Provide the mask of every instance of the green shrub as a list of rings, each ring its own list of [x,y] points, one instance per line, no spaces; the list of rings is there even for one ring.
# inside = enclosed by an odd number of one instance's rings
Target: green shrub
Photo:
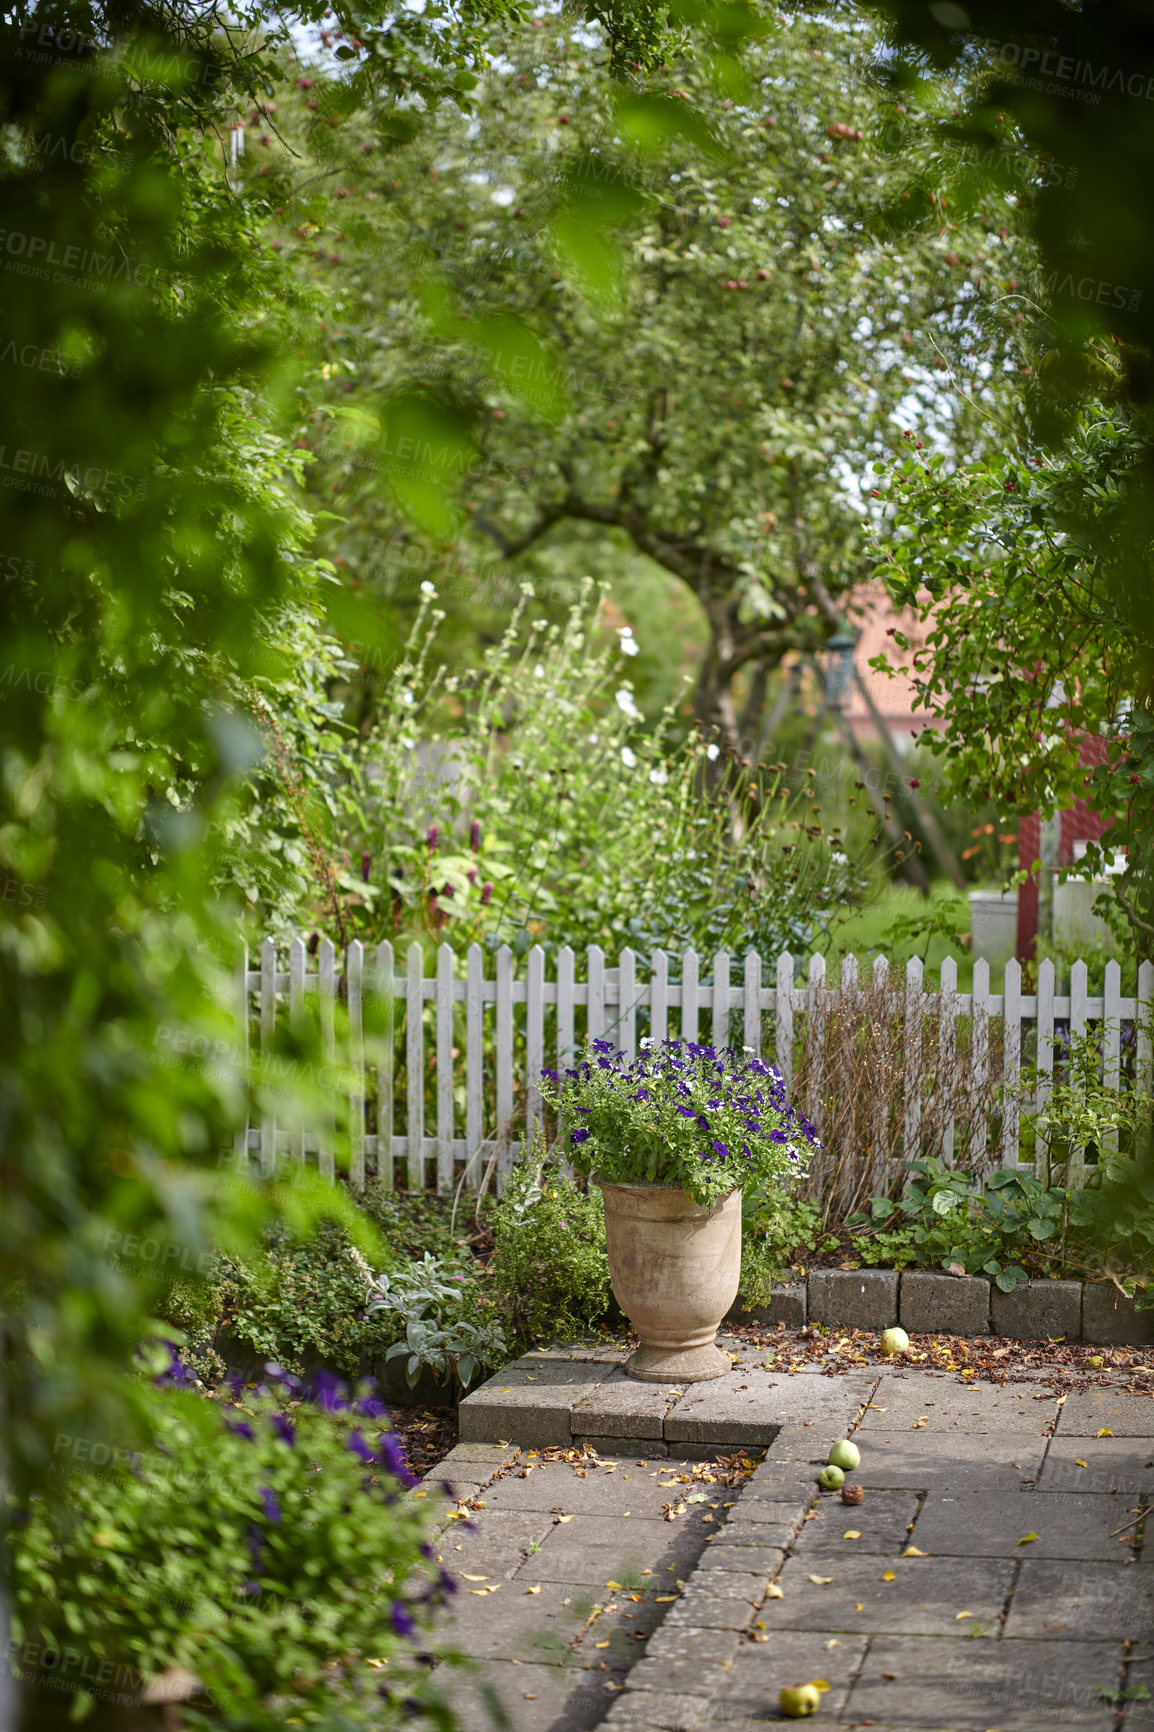
[[[35,1502],[27,1519],[7,1531],[17,1642],[38,1645],[47,1677],[69,1665],[73,1681],[124,1690],[179,1666],[199,1677],[211,1699],[211,1709],[182,1708],[185,1723],[261,1732],[288,1724],[333,1725],[339,1709],[350,1726],[390,1727],[405,1718],[401,1699],[430,1697],[417,1657],[420,1629],[452,1583],[430,1558],[428,1506],[402,1495],[413,1482],[397,1437],[380,1429],[385,1407],[364,1388],[357,1396],[322,1372],[306,1388],[293,1378],[220,1404],[173,1387],[161,1402],[153,1447],[98,1472],[88,1464],[70,1480],[63,1498]],[[171,1378],[188,1381],[174,1355]]]
[[[397,1274],[378,1276],[369,1304],[370,1317],[392,1338],[384,1360],[406,1359],[406,1379],[413,1388],[424,1370],[430,1370],[447,1388],[458,1382],[465,1389],[484,1370],[497,1367],[507,1355],[507,1343],[490,1305],[477,1291],[477,1268],[461,1257],[436,1259],[429,1255]]]
[[[532,1345],[544,1337],[572,1338],[597,1329],[605,1321],[611,1293],[602,1198],[561,1173],[547,1155],[543,1133],[538,1131],[531,1154],[524,1152],[507,1179],[502,1197],[489,1214],[496,1244],[489,1271],[490,1291],[516,1345]]]
[[[741,1300],[746,1306],[753,1307],[769,1304],[773,1285],[792,1267],[802,1264],[807,1254],[813,1255],[821,1242],[821,1210],[818,1204],[766,1187],[759,1187],[743,1198]]]

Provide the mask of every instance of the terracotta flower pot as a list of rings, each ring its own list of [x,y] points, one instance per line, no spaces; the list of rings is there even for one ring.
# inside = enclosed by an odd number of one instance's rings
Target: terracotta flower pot
[[[640,1345],[625,1366],[630,1375],[646,1381],[683,1383],[710,1380],[730,1370],[729,1358],[715,1346],[716,1332],[738,1293],[741,1265],[741,1191],[737,1190],[710,1206],[699,1205],[681,1188],[644,1183],[616,1184],[598,1181],[604,1200],[609,1268],[615,1297],[640,1338]]]

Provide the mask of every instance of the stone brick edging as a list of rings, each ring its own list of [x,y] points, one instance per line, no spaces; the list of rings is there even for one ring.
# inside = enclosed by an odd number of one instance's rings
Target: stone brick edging
[[[1093,1344],[1143,1346],[1154,1342],[1154,1311],[1141,1311],[1111,1284],[1046,1278],[1031,1280],[1007,1294],[985,1276],[957,1276],[926,1270],[861,1269],[856,1271],[815,1270],[803,1281],[774,1287],[769,1306],[731,1311],[728,1322],[800,1327],[809,1323],[877,1331],[899,1324],[911,1333],[950,1334],[970,1336],[992,1333],[1009,1338],[1046,1340],[1057,1336]]]

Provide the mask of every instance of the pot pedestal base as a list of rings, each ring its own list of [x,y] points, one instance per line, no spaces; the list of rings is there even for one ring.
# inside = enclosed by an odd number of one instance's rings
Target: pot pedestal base
[[[641,1344],[625,1363],[624,1369],[629,1376],[642,1381],[680,1384],[712,1380],[730,1371],[733,1366],[728,1356],[713,1344],[678,1348],[668,1348]]]

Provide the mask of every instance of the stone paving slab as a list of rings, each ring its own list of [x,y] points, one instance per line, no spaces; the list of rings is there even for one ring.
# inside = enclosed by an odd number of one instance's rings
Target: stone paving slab
[[[480,1663],[471,1671],[447,1679],[447,1692],[465,1732],[492,1732],[503,1723],[494,1717],[490,1702],[499,1703],[511,1732],[556,1732],[559,1726],[567,1732],[590,1732],[602,1723],[608,1706],[622,1687],[621,1676],[538,1664],[488,1661]]]
[[[645,1519],[624,1522],[615,1517],[578,1514],[568,1524],[553,1526],[533,1556],[532,1568],[536,1580],[579,1581],[600,1588],[607,1580],[621,1580],[646,1568],[686,1576],[699,1556],[704,1537],[699,1526]]]
[[[993,1630],[1012,1583],[1014,1566],[1010,1560],[978,1558],[919,1558],[860,1556],[839,1561],[800,1555],[788,1559],[779,1577],[784,1597],[767,1601],[760,1615],[770,1631],[784,1628],[858,1634],[887,1631],[901,1634],[958,1636],[958,1612],[970,1611],[974,1624]],[[812,1582],[814,1574],[829,1581]]]
[[[1011,1388],[970,1387],[936,1381],[908,1389],[894,1379],[885,1378],[861,1420],[862,1432],[890,1438],[915,1431],[935,1432],[956,1431],[980,1435],[1010,1430],[1041,1435],[1051,1428],[1059,1411],[1054,1393],[1029,1387]]]
[[[1127,1519],[1129,1499],[1118,1495],[1057,1492],[991,1492],[985,1489],[953,1494],[930,1492],[913,1529],[913,1542],[933,1556],[1033,1558],[1115,1561],[1120,1549],[1110,1534]]]
[[[667,1435],[665,1429],[666,1416],[684,1393],[678,1386],[647,1383],[632,1379],[620,1369],[614,1368],[610,1375],[574,1403],[571,1414],[571,1432],[577,1434],[636,1439],[662,1439]]]
[[[1090,1438],[1058,1434],[1051,1442],[1038,1483],[1039,1489],[1101,1493],[1115,1492],[1146,1497],[1154,1491],[1154,1441],[1124,1437]]]
[[[660,1518],[663,1508],[674,1494],[669,1487],[669,1471],[633,1459],[619,1458],[610,1463],[590,1463],[579,1470],[568,1462],[525,1463],[524,1467],[507,1474],[484,1492],[486,1507],[495,1510],[537,1510],[568,1514],[608,1514],[619,1518]]]
[[[1117,1688],[1120,1652],[1109,1644],[932,1639],[884,1635],[871,1642],[861,1673],[849,1693],[844,1714],[849,1723],[868,1721],[892,1726],[947,1727],[976,1732],[1053,1732],[1057,1726],[1076,1732],[1105,1732],[1114,1725],[1114,1712],[1096,1696],[1099,1685]]]
[[[1154,1569],[1150,1564],[1088,1563],[1073,1571],[1064,1563],[1030,1559],[1023,1564],[1007,1617],[1006,1634],[1011,1637],[1110,1640],[1132,1639],[1143,1643],[1147,1652],[1154,1627]],[[1120,1550],[1123,1562],[1129,1554]]]
[[[1095,1437],[1104,1428],[1116,1436],[1154,1438],[1154,1379],[1152,1377],[1150,1394],[1138,1397],[1125,1395],[1121,1390],[1097,1388],[1070,1393],[1062,1408],[1057,1429],[1059,1436]]]
[[[902,1490],[874,1491],[860,1506],[846,1507],[837,1496],[824,1495],[818,1502],[813,1517],[802,1524],[795,1548],[799,1556],[832,1554],[840,1558],[860,1554],[897,1554],[909,1543],[919,1506],[918,1493]]]
[[[826,1636],[792,1631],[776,1631],[742,1648],[735,1657],[722,1712],[716,1718],[723,1725],[742,1718],[763,1722],[772,1715],[775,1720],[780,1688],[820,1677],[831,1685],[830,1691],[823,1695],[820,1720],[835,1719],[842,1713],[852,1679],[861,1666],[867,1650],[868,1638],[844,1636],[831,1649]]]
[[[944,1480],[959,1487],[977,1480],[991,1489],[1014,1490],[1035,1482],[1042,1469],[1048,1438],[1030,1433],[975,1434],[952,1432],[945,1450],[938,1434],[889,1437],[864,1433],[858,1440],[864,1458],[851,1477],[868,1490],[874,1487],[928,1489]]]

